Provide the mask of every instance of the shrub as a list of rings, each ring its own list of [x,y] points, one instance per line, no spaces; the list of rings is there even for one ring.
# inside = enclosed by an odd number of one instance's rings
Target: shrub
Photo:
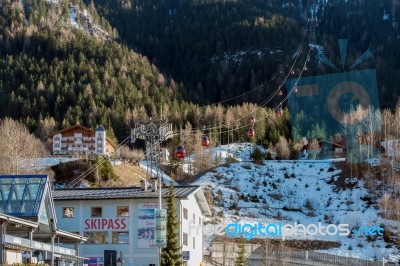
[[[305,208],[311,211],[315,210],[314,209],[314,207],[312,201],[309,199],[307,199],[304,205]]]
[[[265,156],[263,152],[257,147],[253,150],[253,151],[250,156],[253,161],[258,164],[262,164],[265,158]]]

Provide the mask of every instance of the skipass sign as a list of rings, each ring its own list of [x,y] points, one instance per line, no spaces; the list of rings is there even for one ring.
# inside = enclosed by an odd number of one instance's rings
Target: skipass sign
[[[87,231],[100,231],[107,230],[111,231],[120,230],[126,230],[128,222],[127,218],[88,218],[84,220],[84,229]]]

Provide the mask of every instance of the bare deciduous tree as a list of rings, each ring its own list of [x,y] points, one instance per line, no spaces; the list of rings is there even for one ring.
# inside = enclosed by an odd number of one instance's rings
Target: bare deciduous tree
[[[124,164],[126,160],[127,161],[130,163],[137,163],[144,159],[145,156],[143,151],[134,149],[130,149],[130,148],[126,146],[122,146],[117,152],[118,154],[116,155],[124,161]]]
[[[310,142],[309,143],[309,148],[308,153],[309,151],[310,156],[309,158],[313,160],[315,160],[318,154],[320,153],[321,149],[319,145],[319,144],[318,140],[315,139]]]
[[[0,121],[0,172],[4,174],[6,173],[11,174],[25,173],[32,172],[32,166],[34,166],[37,158],[45,154],[45,148],[42,142],[33,135],[29,133],[28,129],[21,123],[8,118],[6,118]]]
[[[281,158],[285,159],[289,159],[290,157],[290,150],[289,145],[285,137],[280,136],[279,142],[275,145],[275,148],[277,153]]]
[[[390,207],[391,203],[391,196],[387,193],[383,195],[379,201],[379,207],[383,213],[383,217],[386,218],[388,217]]]

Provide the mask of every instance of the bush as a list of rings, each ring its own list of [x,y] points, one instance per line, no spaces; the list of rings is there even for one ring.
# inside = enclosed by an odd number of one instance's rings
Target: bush
[[[286,171],[284,174],[284,178],[289,179],[290,177],[288,173]]]
[[[263,152],[257,147],[256,147],[251,154],[251,156],[250,156],[253,161],[258,164],[262,164],[265,158],[265,156]]]
[[[238,208],[238,207],[237,203],[233,202],[231,206],[230,205],[229,210],[237,210]]]
[[[314,209],[314,207],[312,201],[309,199],[307,199],[304,205],[304,207],[311,211],[315,210]]]
[[[226,157],[225,162],[229,164],[230,164],[234,163],[239,162],[235,157],[229,155],[229,156]]]

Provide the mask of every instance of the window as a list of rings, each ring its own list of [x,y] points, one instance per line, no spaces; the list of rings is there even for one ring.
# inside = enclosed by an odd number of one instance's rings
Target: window
[[[84,232],[84,236],[88,238],[87,244],[108,244],[108,232]]]
[[[188,219],[188,210],[185,208],[183,208],[183,217],[184,219]]]
[[[183,245],[189,246],[188,245],[188,235],[185,233],[183,233]]]
[[[199,225],[203,224],[202,223],[201,217],[199,217]]]
[[[102,207],[91,207],[91,217],[102,217]]]
[[[115,244],[128,244],[129,242],[129,232],[112,232],[112,243]]]
[[[74,207],[63,207],[62,210],[62,217],[65,218],[71,218],[75,217],[74,214]]]
[[[193,249],[197,248],[195,246],[195,237],[193,237]]]
[[[196,220],[195,215],[194,213],[193,215],[193,221],[192,219],[193,223],[194,225],[195,223],[195,218]]]
[[[125,216],[125,217],[129,216],[129,206],[117,206],[117,216]]]

